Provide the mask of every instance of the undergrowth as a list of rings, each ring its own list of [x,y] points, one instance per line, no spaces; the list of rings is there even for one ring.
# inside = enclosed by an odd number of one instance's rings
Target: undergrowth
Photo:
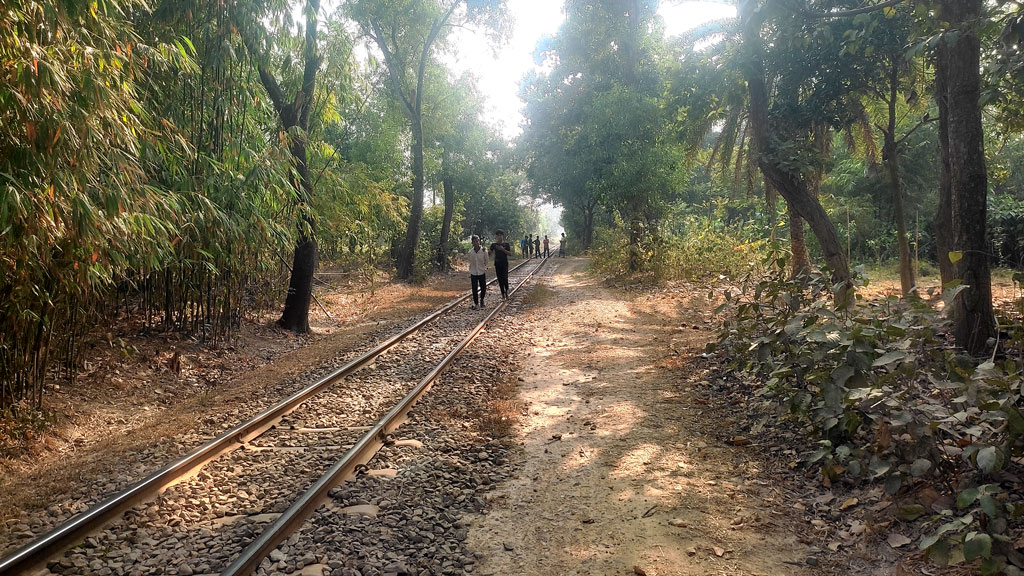
[[[747,277],[739,294],[726,293],[728,312],[718,346],[732,368],[753,377],[758,384],[754,394],[774,401],[786,419],[804,428],[814,445],[808,446],[807,464],[818,470],[825,485],[879,483],[894,497],[927,486],[950,495],[950,506],[936,511],[917,504],[897,507],[896,514],[901,520],[924,522],[927,528],[917,545],[930,559],[945,566],[975,563],[982,574],[1024,574],[1024,557],[1020,554],[1024,496],[1020,491],[1024,431],[1022,367],[1024,363],[1024,309],[1020,300],[1000,318],[1001,337],[991,358],[975,359],[958,352],[949,341],[949,318],[926,301],[892,298],[876,301],[859,300],[850,310],[835,310],[828,280],[819,274],[789,279],[786,258],[775,255],[764,261],[771,274]],[[941,295],[947,306],[960,290],[952,288]]]
[[[617,278],[632,276],[657,282],[676,280],[696,280],[702,278],[724,276],[730,278],[738,278],[757,266],[764,256],[764,241],[747,241],[739,231],[695,225],[678,234],[667,233],[658,235],[652,235],[643,241],[640,248],[642,269],[631,274],[628,268],[629,241],[627,233],[620,227],[600,229],[593,251],[592,267],[600,275]]]

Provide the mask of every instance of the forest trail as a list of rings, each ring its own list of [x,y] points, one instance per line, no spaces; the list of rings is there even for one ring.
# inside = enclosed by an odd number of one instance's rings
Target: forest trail
[[[693,323],[710,314],[703,296],[669,297],[627,294],[604,286],[585,271],[585,259],[554,260],[555,267],[533,292],[524,320],[534,345],[524,352],[521,392],[524,409],[516,439],[521,445],[523,458],[516,476],[498,489],[486,514],[474,520],[468,545],[482,555],[481,574],[582,575],[812,574],[806,563],[814,549],[799,542],[786,513],[777,509],[786,505],[768,477],[746,449],[727,446],[713,438],[714,419],[707,416],[690,390],[700,374],[690,366],[714,334],[710,329],[680,330],[680,323]]]

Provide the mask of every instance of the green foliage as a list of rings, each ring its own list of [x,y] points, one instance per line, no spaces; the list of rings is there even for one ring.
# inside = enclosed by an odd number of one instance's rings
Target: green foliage
[[[79,352],[94,326],[182,331],[206,342],[225,342],[247,314],[274,306],[285,292],[288,257],[300,236],[313,234],[328,261],[369,271],[390,259],[410,213],[409,127],[401,106],[379,84],[380,71],[372,60],[364,70],[354,58],[351,25],[338,17],[345,12],[319,9],[317,49],[308,51],[305,24],[319,3],[276,0],[225,3],[214,0],[107,0],[99,3],[62,0],[15,0],[0,7],[0,54],[5,71],[0,84],[0,411],[36,420],[47,380],[75,376]],[[455,215],[454,235],[461,235],[460,220],[472,217],[476,225],[526,230],[533,212],[518,201],[524,186],[504,147],[479,120],[482,98],[467,77],[455,83],[457,98],[428,100],[426,122],[435,122],[437,137],[427,143],[439,164],[433,176],[454,181],[466,210]],[[454,2],[349,2],[346,6],[399,14],[413,36],[430,32],[402,10],[413,3],[435,16],[454,6],[458,23],[482,23],[500,35],[506,28],[502,1]],[[447,71],[432,64],[431,97],[438,96]],[[295,94],[303,93],[302,106],[291,106]],[[299,184],[307,173],[312,194]]]
[[[892,299],[863,303],[841,314],[831,306],[829,284],[820,274],[791,279],[786,276],[786,259],[776,254],[765,262],[776,274],[746,279],[742,295],[726,294],[732,314],[725,322],[720,343],[733,367],[758,378],[764,385],[756,394],[787,408],[789,418],[803,426],[820,447],[806,459],[810,465],[819,466],[826,481],[882,482],[890,495],[952,475],[959,477],[955,509],[946,510],[926,521],[935,528],[918,546],[936,560],[953,563],[981,558],[986,571],[1005,565],[1007,519],[1023,505],[1018,495],[1009,495],[998,474],[1024,447],[1024,416],[1021,412],[1022,345],[1024,333],[1020,317],[1003,321],[1010,333],[1006,359],[978,364],[946,347],[947,318],[922,302]],[[946,304],[960,292],[954,288],[942,296]]]
[[[649,252],[658,246],[657,238],[649,238],[678,189],[676,180],[678,152],[667,140],[668,120],[662,105],[662,65],[665,52],[660,32],[654,21],[655,3],[641,2],[629,9],[620,4],[601,2],[578,2],[567,5],[567,19],[557,36],[541,48],[542,57],[551,64],[549,72],[527,80],[524,90],[526,126],[521,146],[527,156],[528,172],[536,192],[571,210],[569,236],[581,239],[584,250],[589,247],[596,226],[595,213],[613,210],[629,231],[629,249],[624,255],[630,271],[642,272],[651,259]]]
[[[171,249],[173,201],[146,184],[148,171],[159,166],[141,155],[156,146],[177,147],[179,140],[163,144],[153,137],[164,134],[142,114],[137,84],[147,65],[156,66],[182,56],[184,45],[146,45],[130,29],[123,14],[144,8],[135,1],[94,3],[25,1],[6,5],[0,40],[0,56],[9,72],[0,79],[0,256],[0,404],[3,408],[22,400],[39,407],[51,350],[61,357],[73,357],[76,338],[94,314],[96,290],[114,286],[125,266],[153,269]]]
[[[662,256],[657,264],[657,276],[668,279],[682,279],[693,280],[724,277],[736,279],[749,272],[756,263],[762,261],[766,241],[760,240],[748,240],[738,230],[726,228],[722,229],[705,227],[698,221],[691,221],[688,225],[684,225],[684,233],[667,235]]]
[[[1024,247],[1020,244],[1024,236],[1024,200],[1020,200],[1008,195],[993,195],[988,196],[988,217],[989,225],[988,230],[995,257],[994,264],[1018,269],[1024,269]]]
[[[710,227],[705,219],[691,218],[673,231],[663,229],[647,235],[645,244],[641,245],[645,274],[640,276],[656,282],[675,280],[691,280],[729,278],[739,278],[749,273],[763,258],[765,241],[747,240],[745,232],[737,227]],[[597,239],[593,248],[593,269],[604,276],[623,277],[634,275],[628,268],[628,255],[631,248],[626,230],[620,223],[598,228]]]

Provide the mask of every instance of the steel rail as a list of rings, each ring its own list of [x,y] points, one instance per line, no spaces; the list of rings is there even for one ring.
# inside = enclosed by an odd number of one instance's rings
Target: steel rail
[[[22,547],[0,561],[0,575],[21,574],[42,566],[49,558],[83,540],[94,531],[103,527],[117,515],[138,503],[145,501],[176,480],[200,468],[213,459],[259,436],[276,424],[280,419],[303,402],[331,385],[368,365],[379,356],[428,324],[446,314],[472,295],[467,292],[429,315],[328,375],[224,433],[180,459],[153,473],[121,492],[74,517],[69,521]],[[531,259],[526,259],[509,271],[516,271],[528,263]]]
[[[319,506],[328,499],[328,491],[354,475],[358,467],[367,464],[383,445],[388,435],[403,423],[408,412],[429,389],[437,378],[476,337],[491,319],[508,304],[504,301],[496,307],[427,375],[371,429],[364,434],[346,453],[264,531],[222,572],[220,576],[246,576],[254,573],[265,557],[293,532],[298,529]],[[517,291],[546,263],[547,259],[542,259],[540,264],[518,283],[510,292],[510,296]]]

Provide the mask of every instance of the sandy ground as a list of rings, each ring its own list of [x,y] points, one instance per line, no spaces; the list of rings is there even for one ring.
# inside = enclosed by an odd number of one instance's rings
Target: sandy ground
[[[523,456],[518,475],[499,489],[488,512],[474,520],[468,543],[483,556],[479,573],[498,575],[611,575],[810,574],[813,550],[800,542],[772,480],[746,452],[711,439],[715,421],[703,412],[689,389],[698,375],[688,366],[714,332],[709,328],[690,330],[710,321],[709,307],[702,296],[651,297],[607,288],[585,272],[585,259],[558,260],[530,298],[526,321],[534,346],[526,350],[521,385],[522,400],[527,407],[517,433]]]

